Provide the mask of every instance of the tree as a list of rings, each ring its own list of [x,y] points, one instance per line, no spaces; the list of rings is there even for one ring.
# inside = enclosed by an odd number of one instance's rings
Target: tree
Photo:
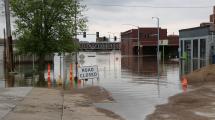
[[[14,17],[16,18],[15,22],[16,26],[15,34],[18,41],[16,46],[20,54],[30,54],[38,56],[38,63],[39,81],[45,81],[44,75],[45,63],[45,56],[50,54],[57,53],[73,52],[78,49],[78,45],[75,39],[76,31],[78,30],[83,32],[86,27],[87,18],[83,16],[83,10],[85,10],[85,6],[81,5],[78,0],[10,0],[10,3]]]

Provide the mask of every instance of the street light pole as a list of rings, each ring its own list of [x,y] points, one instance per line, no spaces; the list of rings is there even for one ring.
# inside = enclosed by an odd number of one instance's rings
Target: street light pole
[[[159,74],[160,76],[159,71],[159,45],[160,33],[159,22],[159,18],[157,17],[152,17],[152,19],[156,19],[157,21],[157,67],[158,71],[157,74],[159,80]]]

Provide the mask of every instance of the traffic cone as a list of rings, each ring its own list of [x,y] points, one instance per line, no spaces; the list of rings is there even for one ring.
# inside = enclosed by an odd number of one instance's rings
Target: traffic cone
[[[182,81],[182,87],[184,92],[186,92],[188,84],[188,82],[186,78],[187,77],[183,77],[181,83]]]
[[[185,86],[189,85],[188,84],[187,80],[184,76],[182,80],[182,85]]]

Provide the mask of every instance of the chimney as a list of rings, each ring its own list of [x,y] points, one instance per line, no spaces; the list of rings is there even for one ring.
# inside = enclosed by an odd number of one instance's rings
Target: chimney
[[[215,5],[213,8],[213,13],[214,14],[210,15],[210,22],[214,23],[215,25]]]
[[[215,14],[215,5],[213,8],[213,14]]]

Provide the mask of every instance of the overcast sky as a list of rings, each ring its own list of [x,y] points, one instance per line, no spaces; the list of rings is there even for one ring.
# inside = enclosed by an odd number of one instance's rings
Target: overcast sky
[[[87,11],[85,11],[85,14],[89,20],[88,25],[88,29],[87,33],[92,34],[96,32],[100,32],[100,36],[105,36],[103,35],[109,36],[109,33],[112,37],[114,32],[118,37],[121,31],[122,32],[135,27],[122,24],[131,24],[142,27],[156,27],[157,25],[156,20],[152,20],[152,17],[160,17],[160,27],[168,29],[168,34],[178,34],[178,30],[186,28],[194,27],[198,26],[202,22],[209,22],[209,15],[212,14],[212,8],[215,4],[215,0],[83,0],[82,4],[85,4],[87,7]],[[3,32],[1,32],[5,25],[5,21],[4,16],[1,16],[0,23],[0,34],[1,38]],[[90,41],[94,41],[96,36],[88,36],[84,40],[81,35],[80,38],[81,40]],[[198,8],[192,8],[196,6]]]
[[[212,5],[213,7],[215,4],[215,0],[83,0],[83,4],[85,4],[88,9],[85,13],[87,16],[89,21],[88,26],[89,33],[94,33],[99,30],[101,36],[104,35],[108,36],[110,32],[114,33],[119,36],[120,32],[122,32],[135,27],[122,24],[131,24],[142,27],[156,27],[157,25],[156,20],[152,20],[152,17],[160,17],[160,27],[168,29],[168,34],[179,34],[178,30],[186,28],[199,26],[200,22],[209,22],[209,16],[213,11]],[[152,7],[146,7],[150,5]]]

